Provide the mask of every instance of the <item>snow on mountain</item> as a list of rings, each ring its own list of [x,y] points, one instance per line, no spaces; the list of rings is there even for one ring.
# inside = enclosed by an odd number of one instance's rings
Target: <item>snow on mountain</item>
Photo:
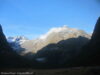
[[[63,27],[53,28],[52,28],[45,34],[40,36],[40,39],[45,39],[52,33],[58,33],[67,29],[68,29],[68,27],[64,25]]]
[[[90,39],[91,36],[82,30],[77,29],[73,28],[70,28],[64,25],[65,26],[59,27],[51,28],[46,34],[42,35],[38,38],[34,40],[29,40],[22,36],[13,37],[9,37],[7,38],[9,43],[11,43],[13,48],[17,50],[23,50],[24,48],[24,53],[33,52],[31,53],[36,53],[36,52],[49,44],[55,43],[55,44],[62,40],[66,40],[70,38],[76,38],[81,37],[79,36],[85,37],[89,39]]]
[[[22,36],[17,36],[15,37],[7,37],[8,42],[10,43],[15,42],[21,44],[25,42],[27,40],[28,40],[26,37]]]
[[[61,27],[57,27],[57,28],[52,28],[46,34],[40,36],[39,39],[44,39],[44,40],[47,39],[49,35],[51,35],[52,33],[58,33],[61,34],[62,33],[62,36],[64,36],[64,34],[70,34],[71,33],[71,34],[77,33],[76,35],[78,36],[83,34],[83,35],[88,37],[88,34],[82,30],[79,30],[74,28],[70,28],[68,26],[65,25]],[[85,35],[84,34],[85,34]]]
[[[7,37],[7,40],[13,49],[19,52],[21,49],[22,51],[21,44],[22,44],[29,39],[25,38],[27,37],[21,36],[17,36],[15,37]]]
[[[79,36],[85,37],[89,39],[90,39],[90,35],[89,35],[85,32],[83,30],[79,30],[74,28],[70,28],[64,25],[63,27],[52,28],[45,34],[41,36],[35,40],[33,42],[32,39],[30,43],[30,41],[24,42],[21,46],[26,49],[28,50],[26,51],[30,51],[34,53],[35,52],[36,54],[36,52],[44,47],[49,44],[56,43],[57,43],[62,40],[66,40],[70,38],[76,38],[81,37]]]

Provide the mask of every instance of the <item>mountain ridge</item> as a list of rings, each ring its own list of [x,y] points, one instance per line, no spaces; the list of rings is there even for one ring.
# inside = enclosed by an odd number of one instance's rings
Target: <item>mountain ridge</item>
[[[63,25],[65,26],[59,27],[51,28],[49,31],[38,38],[33,40],[26,39],[26,38],[22,36],[21,38],[21,36],[17,37],[16,37],[13,39],[12,40],[10,39],[11,42],[9,43],[13,45],[11,45],[12,47],[12,48],[16,49],[19,53],[21,49],[22,51],[23,49],[23,51],[25,54],[29,52],[36,53],[36,52],[44,47],[49,44],[55,43],[55,44],[62,40],[66,40],[70,38],[78,38],[80,36],[85,37],[89,39],[91,38],[91,36],[85,32],[85,31],[73,28],[71,28],[67,26]],[[9,37],[8,40],[9,42]],[[16,40],[17,39],[19,40]]]

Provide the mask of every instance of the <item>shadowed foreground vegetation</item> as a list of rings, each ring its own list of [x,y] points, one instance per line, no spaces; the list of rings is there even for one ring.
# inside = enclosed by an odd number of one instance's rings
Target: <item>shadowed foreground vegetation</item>
[[[1,71],[1,75],[3,75],[3,73],[7,73],[12,74],[9,72],[13,72],[11,73],[19,75],[24,73],[24,75],[26,74],[27,75],[100,75],[100,67],[98,66],[94,66],[96,67],[78,67],[63,69],[50,69],[52,70],[48,69],[44,70],[40,69],[36,70],[37,69],[26,69],[28,68],[24,69],[4,69],[0,70]]]

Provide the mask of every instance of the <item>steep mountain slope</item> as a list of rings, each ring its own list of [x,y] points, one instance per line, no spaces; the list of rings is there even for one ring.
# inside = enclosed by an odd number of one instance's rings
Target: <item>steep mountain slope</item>
[[[21,46],[21,44],[28,40],[26,37],[22,36],[18,36],[14,37],[7,37],[7,40],[12,48],[17,52],[19,53],[20,52],[23,50],[24,50]]]
[[[100,60],[99,62],[100,54],[100,18],[98,18],[97,22],[94,29],[92,36],[89,42],[83,46],[80,50],[82,50],[76,55],[78,56],[75,56],[68,61],[65,62],[64,66],[71,66],[69,67],[73,66],[71,67],[82,66],[100,66]]]
[[[27,41],[22,44],[21,43],[21,47],[27,49],[26,51],[32,51],[34,53],[35,52],[36,54],[36,52],[49,44],[55,43],[53,44],[55,44],[61,41],[62,40],[66,40],[70,38],[78,38],[80,36],[85,37],[89,39],[90,39],[90,35],[89,35],[85,32],[81,30],[76,29],[67,27],[68,26],[64,26],[62,27],[54,28],[50,29],[47,33],[41,36],[37,39],[33,41],[31,40],[32,41]]]
[[[79,61],[80,59],[82,62],[81,58],[82,60],[83,58],[83,62],[87,64],[84,65],[100,65],[100,60],[99,62],[100,54],[100,17],[99,17],[95,26],[93,34],[91,38],[91,39],[88,44],[85,44],[87,45],[83,47],[81,52],[79,56],[80,57]]]
[[[67,60],[71,59],[74,55],[75,56],[81,51],[80,48],[86,44],[86,42],[87,44],[91,36],[85,32],[81,30],[76,29],[67,27],[68,26],[62,26],[64,27],[59,27],[50,29],[47,33],[41,36],[35,40],[28,40],[24,37],[8,37],[8,41],[14,50],[19,54],[23,56],[23,55],[29,58],[29,59],[33,59],[34,57],[37,61],[41,62],[45,62],[44,61],[51,63],[49,64],[53,63],[54,65],[55,61],[54,60],[56,60],[56,62],[61,63],[59,64],[64,64],[66,60]],[[57,61],[58,56],[59,58]],[[73,52],[73,56],[72,55]]]
[[[59,42],[56,44],[50,44],[43,48],[39,51],[37,52],[35,56],[37,61],[41,63],[43,63],[42,66],[43,67],[47,67],[48,64],[50,68],[52,66],[63,68],[66,67],[64,68],[69,67],[73,67],[88,66],[100,66],[100,60],[99,62],[100,54],[100,37],[99,39],[100,35],[100,18],[99,18],[95,26],[94,33],[93,31],[92,37],[89,41],[88,39],[81,36],[81,37],[76,38],[72,38],[68,39],[65,41],[64,40]],[[85,42],[84,44],[82,43]]]
[[[22,36],[18,36],[14,37],[7,37],[7,41],[10,43],[15,42],[21,44],[25,41],[28,40],[26,37]]]
[[[19,68],[24,67],[29,67],[30,63],[29,65],[30,61],[28,61],[26,58],[22,57],[15,52],[10,46],[6,39],[5,34],[4,36],[3,31],[1,25],[0,26],[0,68],[17,68],[21,67]],[[27,61],[26,63],[26,59]],[[26,65],[28,66],[25,66]]]

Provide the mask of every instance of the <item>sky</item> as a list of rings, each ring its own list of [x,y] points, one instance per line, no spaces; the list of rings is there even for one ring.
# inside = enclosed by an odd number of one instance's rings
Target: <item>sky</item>
[[[81,29],[87,32],[88,33],[92,33],[95,25],[96,21],[100,15],[100,0],[0,0],[0,24],[2,25],[4,32],[8,38],[8,36],[25,36],[29,38],[30,39],[36,38],[40,36],[40,35],[45,33],[50,29],[54,27],[60,27],[64,25],[68,25],[66,26],[73,28]]]

